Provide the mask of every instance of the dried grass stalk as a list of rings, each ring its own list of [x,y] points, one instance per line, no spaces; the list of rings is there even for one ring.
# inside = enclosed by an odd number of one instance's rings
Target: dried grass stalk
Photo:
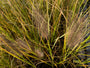
[[[43,14],[41,14],[37,11],[39,10],[33,9],[33,14],[32,14],[34,18],[34,23],[37,28],[39,33],[41,36],[41,37],[46,38],[47,38],[49,34],[48,31],[48,24],[46,20],[45,19],[45,13],[43,17]]]
[[[38,57],[44,57],[44,54],[43,51],[41,50],[41,48],[37,48],[37,49],[35,48],[36,46],[33,44],[29,40],[27,45],[27,42],[25,42],[25,40],[19,38],[19,39],[17,39],[13,42],[8,40],[8,39],[5,38],[5,36],[2,35],[0,35],[0,47],[5,46],[5,49],[11,53],[18,56],[17,53],[20,55],[23,55],[23,53],[22,52],[28,53],[29,54],[29,53],[35,53]],[[30,45],[28,46],[28,44]],[[29,46],[30,46],[30,47]]]
[[[90,21],[86,18],[84,17],[86,16],[82,17],[79,18],[78,15],[74,18],[75,19],[71,21],[73,22],[69,23],[71,22],[67,23],[68,25],[70,23],[70,25],[67,26],[67,34],[66,32],[67,38],[67,43],[66,41],[67,45],[67,46],[72,47],[73,47],[80,44],[80,41],[81,43],[84,39],[87,33],[88,27],[87,29],[88,21]]]

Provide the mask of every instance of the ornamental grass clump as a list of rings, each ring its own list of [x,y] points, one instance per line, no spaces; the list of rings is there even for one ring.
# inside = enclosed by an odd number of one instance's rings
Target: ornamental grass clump
[[[85,9],[87,4],[90,1],[88,0],[4,0],[2,1],[0,0],[0,43],[0,56],[3,57],[1,61],[4,59],[7,60],[5,55],[7,55],[8,58],[7,65],[3,65],[5,64],[2,62],[0,62],[1,65],[2,63],[1,67],[18,68],[30,68],[66,68],[89,67],[88,62],[89,64],[90,58],[86,58],[87,56],[90,57],[90,55],[82,52],[85,52],[87,46],[90,46],[90,42],[86,43],[89,39],[90,41],[90,36],[87,36],[90,34],[89,25],[90,27],[89,18],[89,9],[90,7],[87,7],[87,9]]]

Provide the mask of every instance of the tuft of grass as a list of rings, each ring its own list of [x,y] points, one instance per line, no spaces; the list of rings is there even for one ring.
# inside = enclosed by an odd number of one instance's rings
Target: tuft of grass
[[[79,56],[90,56],[90,55],[81,53],[84,51],[85,51],[87,46],[90,46],[90,43],[86,43],[89,39],[90,41],[90,37],[89,35],[86,39],[85,37],[89,34],[90,34],[89,28],[90,29],[88,26],[90,26],[89,19],[89,7],[85,10],[86,5],[89,0],[4,0],[2,1],[0,0],[0,42],[0,48],[2,52],[0,52],[1,60],[1,61],[2,67],[8,67],[11,68],[15,66],[18,67],[24,68],[28,66],[29,66],[32,68],[37,68],[40,64],[42,67],[46,66],[54,68],[58,68],[62,67],[69,68],[67,67],[75,68],[79,66],[86,67],[84,68],[88,67],[87,63],[89,63],[89,60],[90,58],[85,59]],[[10,61],[11,57],[7,57],[9,59],[6,59],[6,56],[8,56],[8,55],[13,57],[14,58]],[[4,61],[4,64],[2,61],[5,60],[7,60],[8,64]],[[4,53],[9,53],[5,56]],[[13,60],[13,59],[17,59],[15,60]],[[16,62],[14,63],[13,61],[14,61]],[[6,65],[6,64],[9,65],[7,66]]]

